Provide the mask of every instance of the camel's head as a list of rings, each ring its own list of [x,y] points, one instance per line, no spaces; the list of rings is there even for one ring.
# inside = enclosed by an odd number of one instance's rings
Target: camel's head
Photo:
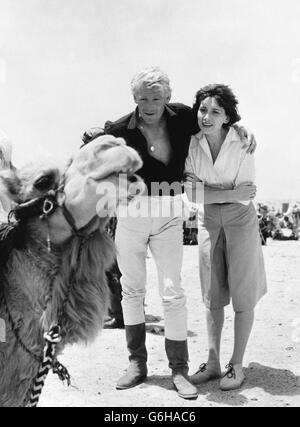
[[[73,214],[78,228],[85,226],[91,218],[97,214],[98,217],[103,218],[115,211],[120,202],[126,202],[144,188],[142,181],[135,173],[142,165],[141,159],[136,151],[126,145],[125,141],[121,138],[116,138],[109,135],[105,135],[98,138],[83,147],[74,158],[65,175],[65,186],[64,190],[66,197],[65,202],[66,206]]]
[[[109,216],[117,207],[119,203],[127,201],[137,193],[136,188],[142,186],[142,181],[134,173],[141,168],[142,162],[136,151],[126,145],[125,140],[106,135],[98,138],[89,143],[76,153],[66,170],[50,162],[40,162],[32,163],[18,170],[4,170],[0,172],[0,200],[7,211],[11,203],[16,204],[16,217],[29,219],[31,215],[38,218],[42,215],[45,197],[49,197],[57,205],[48,216],[50,226],[57,242],[64,239],[72,232],[66,229],[66,220],[72,222],[76,229],[81,229],[91,222],[93,218],[100,218],[98,225],[102,222],[104,224]],[[47,211],[51,204],[46,204]]]

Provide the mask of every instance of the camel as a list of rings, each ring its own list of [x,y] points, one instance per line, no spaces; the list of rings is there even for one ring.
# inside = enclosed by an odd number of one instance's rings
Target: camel
[[[108,291],[105,273],[114,262],[114,248],[112,240],[104,230],[112,207],[106,208],[111,202],[124,203],[135,195],[130,190],[131,182],[142,181],[134,174],[143,164],[136,151],[126,145],[124,139],[106,135],[97,138],[79,150],[65,170],[47,162],[32,163],[18,170],[5,170],[0,172],[0,194],[4,205],[9,199],[15,205],[9,216],[9,222],[0,226],[0,313],[1,325],[5,324],[5,339],[0,340],[0,407],[14,407],[27,406],[33,382],[39,370],[45,344],[44,333],[50,330],[52,325],[59,325],[62,341],[55,347],[58,355],[66,345],[81,342],[88,343],[96,337],[103,323],[108,303]],[[108,203],[102,203],[105,193]],[[106,189],[112,189],[113,197]]]

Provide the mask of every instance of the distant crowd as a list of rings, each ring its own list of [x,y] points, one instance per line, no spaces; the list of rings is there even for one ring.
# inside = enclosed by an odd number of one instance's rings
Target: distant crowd
[[[266,245],[268,237],[274,240],[299,240],[300,234],[300,202],[289,205],[283,205],[281,209],[276,208],[263,203],[258,203],[256,207],[260,230],[261,241],[262,245]],[[198,245],[197,233],[198,234],[197,217],[196,213],[194,216],[184,223],[183,236],[184,245]]]
[[[267,238],[271,238],[274,240],[298,240],[300,233],[300,202],[284,207],[280,210],[268,206],[268,205],[259,203],[257,206],[257,212],[259,220],[261,240],[264,246],[267,242]]]

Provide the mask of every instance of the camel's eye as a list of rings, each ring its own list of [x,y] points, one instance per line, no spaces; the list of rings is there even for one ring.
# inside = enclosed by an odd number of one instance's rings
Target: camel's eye
[[[42,191],[48,190],[48,189],[52,188],[55,181],[55,178],[53,174],[49,174],[41,177],[35,182],[34,186],[37,190]]]

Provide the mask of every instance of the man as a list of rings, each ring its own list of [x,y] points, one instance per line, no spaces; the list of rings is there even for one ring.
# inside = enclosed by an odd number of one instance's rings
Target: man
[[[125,374],[117,383],[117,389],[121,390],[131,388],[144,381],[147,375],[147,359],[144,304],[146,289],[146,259],[148,246],[151,251],[158,271],[159,287],[164,312],[165,328],[165,347],[173,382],[179,396],[185,399],[196,399],[198,395],[197,388],[188,381],[187,309],[180,278],[183,250],[182,237],[184,215],[178,213],[183,207],[181,183],[191,135],[197,131],[190,108],[182,104],[170,104],[171,92],[168,76],[157,67],[152,67],[144,70],[134,77],[131,84],[132,92],[137,107],[135,111],[116,121],[106,123],[105,132],[125,139],[127,144],[138,151],[143,161],[143,166],[138,172],[145,182],[148,194],[140,199],[141,210],[150,208],[150,215],[119,217],[116,234],[116,241],[118,265],[122,274],[121,281],[123,296],[122,303],[126,335],[130,364]],[[84,136],[86,143],[98,133],[96,129],[87,131]]]

